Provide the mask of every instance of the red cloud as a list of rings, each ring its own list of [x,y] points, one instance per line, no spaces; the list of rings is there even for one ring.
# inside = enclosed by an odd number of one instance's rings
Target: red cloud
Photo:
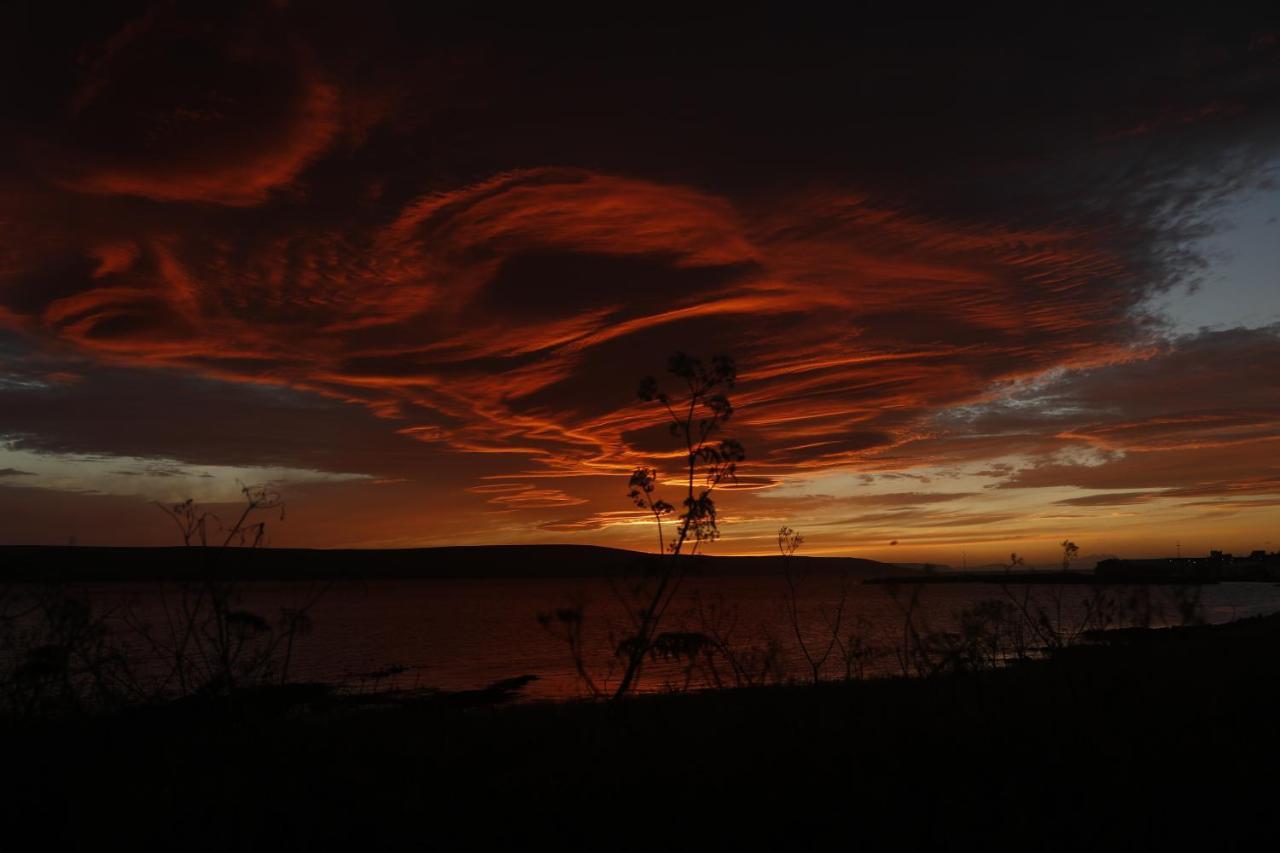
[[[688,188],[610,176],[579,169],[529,169],[503,174],[460,190],[434,193],[411,204],[385,232],[386,243],[402,245],[442,242],[457,255],[481,247],[492,252],[511,253],[530,248],[553,246],[578,252],[653,254],[670,254],[678,265],[726,265],[757,260],[756,249],[746,237],[736,209],[725,200]]]
[[[469,452],[525,455],[544,473],[623,471],[640,457],[622,437],[655,422],[653,412],[632,403],[615,365],[632,364],[634,374],[658,366],[671,348],[699,344],[738,354],[743,365],[740,426],[761,476],[850,464],[930,436],[926,421],[938,407],[982,398],[994,383],[1060,366],[1115,358],[1110,329],[1122,327],[1133,298],[1121,263],[1078,232],[1022,232],[922,220],[871,206],[853,196],[783,196],[767,207],[745,207],[692,188],[568,169],[537,169],[511,173],[411,202],[382,228],[297,232],[284,223],[250,236],[156,230],[129,243],[93,240],[94,271],[72,292],[20,317],[22,325],[114,360],[180,367],[223,378],[287,384],[368,406],[409,437]],[[505,292],[524,300],[520,287],[545,289],[545,298],[515,312],[490,293],[522,257],[562,257],[608,257],[612,275],[644,274],[631,291],[593,278],[574,291],[553,280],[508,280]]]

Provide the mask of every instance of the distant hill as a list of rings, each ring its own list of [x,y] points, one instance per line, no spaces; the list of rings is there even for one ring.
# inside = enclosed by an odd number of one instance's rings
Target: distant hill
[[[608,577],[656,566],[660,555],[604,547],[577,545],[499,545],[400,549],[304,549],[286,548],[230,549],[167,547],[0,546],[0,581],[124,581],[175,580],[205,576],[259,580],[356,579]],[[916,575],[917,569],[852,557],[796,557],[791,565],[797,572],[854,578]],[[756,576],[781,575],[785,568],[781,557],[698,556],[692,558],[691,574],[702,576]]]

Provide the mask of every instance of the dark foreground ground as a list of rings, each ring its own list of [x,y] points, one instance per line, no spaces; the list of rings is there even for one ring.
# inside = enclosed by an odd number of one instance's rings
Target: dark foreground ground
[[[988,674],[648,698],[617,705],[496,706],[475,695],[357,703],[306,686],[228,706],[192,702],[105,718],[7,727],[0,736],[4,764],[0,845],[8,849],[46,849],[141,847],[236,850],[353,849],[932,849],[947,850],[1274,849],[1280,830],[1280,616],[1220,626],[1121,636],[1106,647],[1076,649],[1052,661]]]

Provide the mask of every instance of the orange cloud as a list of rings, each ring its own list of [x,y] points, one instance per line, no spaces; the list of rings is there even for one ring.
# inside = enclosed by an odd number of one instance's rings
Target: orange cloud
[[[494,453],[535,459],[543,473],[618,473],[653,451],[631,447],[629,436],[655,423],[654,413],[632,403],[614,366],[625,351],[638,372],[661,362],[663,352],[695,342],[738,354],[743,367],[739,420],[762,476],[854,464],[930,435],[926,421],[939,407],[980,400],[996,382],[1102,357],[1134,296],[1123,284],[1123,263],[1090,245],[1088,233],[1012,231],[927,221],[873,207],[854,196],[783,196],[763,213],[692,188],[569,169],[526,169],[410,202],[383,228],[299,233],[276,227],[237,241],[218,234],[156,232],[126,244],[97,243],[94,271],[75,291],[22,318],[23,325],[115,361],[184,368],[215,377],[284,384],[365,405],[410,439],[443,443],[462,453]],[[541,259],[530,271],[581,278],[572,288],[554,279],[522,278],[529,258]],[[597,274],[634,278],[632,292]],[[902,288],[910,288],[913,311],[901,308]],[[547,288],[545,299],[531,298],[524,288]],[[1083,281],[1116,281],[1110,286],[1078,287]]]

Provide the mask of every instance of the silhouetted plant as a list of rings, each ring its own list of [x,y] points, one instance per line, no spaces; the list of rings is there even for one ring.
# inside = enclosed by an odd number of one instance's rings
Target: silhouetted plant
[[[666,538],[663,521],[677,510],[675,506],[656,495],[660,475],[654,468],[638,467],[630,477],[628,496],[638,507],[651,513],[657,526],[660,549],[665,555],[651,589],[637,589],[642,604],[630,614],[633,629],[616,647],[625,668],[613,698],[621,698],[633,689],[655,641],[660,624],[686,573],[682,556],[695,554],[704,542],[713,541],[719,534],[716,506],[712,496],[718,485],[735,479],[737,465],[746,457],[742,445],[734,439],[715,439],[734,411],[726,393],[736,383],[736,368],[732,359],[718,355],[709,364],[679,351],[668,360],[668,370],[683,387],[678,395],[669,394],[650,376],[641,381],[637,394],[642,401],[659,403],[668,415],[670,434],[681,441],[684,464],[682,478],[685,494],[670,543]]]
[[[1035,586],[1023,585],[1020,596],[1007,585],[1001,585],[1006,597],[1023,619],[1025,628],[1043,650],[1052,651],[1078,642],[1093,625],[1094,620],[1106,613],[1106,602],[1096,599],[1073,611],[1067,604],[1068,587],[1054,583]],[[1062,571],[1069,572],[1070,562],[1078,553],[1079,547],[1069,539],[1060,543],[1063,550]]]
[[[784,565],[789,565],[790,559],[804,542],[803,536],[789,527],[785,526],[779,529],[777,538],[778,548],[780,553],[784,560]]]
[[[591,674],[586,658],[582,636],[585,607],[580,601],[569,606],[558,608],[554,611],[537,613],[537,618],[540,624],[554,636],[566,645],[580,682],[592,698],[600,698],[604,693],[604,689]]]
[[[4,705],[12,712],[42,714],[100,709],[130,702],[160,700],[197,691],[228,692],[243,680],[258,684],[274,678],[287,679],[296,637],[310,629],[307,612],[319,595],[313,594],[299,607],[283,608],[277,625],[239,606],[240,593],[235,583],[221,580],[216,563],[226,550],[237,545],[256,547],[265,540],[266,522],[250,520],[255,512],[284,508],[279,496],[264,487],[243,487],[246,505],[233,525],[223,530],[216,516],[200,508],[193,500],[160,507],[179,529],[184,544],[198,554],[199,580],[179,583],[179,599],[172,607],[163,583],[159,597],[165,624],[159,629],[143,624],[126,608],[99,613],[86,593],[55,583],[20,596],[0,595],[0,670]],[[209,547],[210,536],[224,533],[218,546]],[[139,651],[151,652],[144,660]]]
[[[1061,544],[1063,550],[1062,565],[1063,572],[1069,571],[1071,561],[1078,555],[1079,549],[1077,545],[1073,542],[1065,539]]]
[[[1026,657],[1028,650],[1026,624],[1019,609],[1009,602],[997,599],[982,600],[959,610],[954,616],[954,627],[942,630],[932,628],[921,606],[921,588],[912,583],[910,595],[904,599],[898,584],[890,584],[887,590],[891,599],[899,609],[903,620],[902,636],[895,650],[903,676],[930,677],[948,673],[974,672],[1003,666],[1011,660]]]
[[[715,652],[704,659],[708,685],[715,687],[745,687],[782,682],[786,675],[781,644],[768,629],[759,628],[749,633],[742,633],[737,607],[728,603],[720,593],[707,600],[699,591],[693,595],[692,616],[703,636],[709,640]]]
[[[140,684],[122,647],[117,643],[108,626],[108,614],[96,612],[88,599],[58,585],[48,585],[31,594],[15,609],[4,612],[0,632],[0,709],[21,716],[48,716],[114,707],[142,698]]]
[[[208,546],[208,524],[211,519],[218,524],[217,516],[204,511],[196,505],[193,499],[189,498],[183,502],[175,504],[155,503],[158,508],[174,521],[180,532],[184,545],[190,546],[196,538],[201,546]]]
[[[841,630],[848,593],[846,580],[842,579],[838,597],[831,611],[819,604],[818,612],[826,630],[820,637],[806,636],[800,608],[800,589],[808,577],[795,571],[792,558],[804,541],[801,535],[785,525],[778,531],[777,544],[783,561],[785,585],[784,610],[799,649],[809,668],[813,683],[818,683],[822,678],[823,670],[832,653],[842,643]]]
[[[957,618],[958,628],[954,633],[944,635],[945,654],[940,663],[940,670],[956,672],[974,672],[1004,666],[1010,659],[1026,657],[1025,636],[1015,608],[1007,602],[997,599],[985,599],[961,610]]]
[[[252,518],[263,511],[276,511],[284,518],[284,502],[278,494],[266,486],[243,486],[244,506],[233,524],[224,529],[215,515],[204,511],[191,500],[162,507],[182,531],[184,544],[198,550],[200,578],[178,584],[177,600],[171,603],[164,583],[158,592],[165,623],[158,627],[140,622],[132,613],[125,614],[128,623],[162,664],[163,672],[153,689],[156,697],[201,693],[228,694],[241,686],[287,682],[297,638],[312,629],[309,612],[328,587],[313,584],[296,607],[282,607],[275,622],[242,607],[243,591],[237,581],[225,578],[221,561],[236,548],[258,548],[266,539],[266,522]],[[221,542],[210,548],[207,543],[216,528]]]
[[[891,583],[885,585],[885,591],[902,616],[902,637],[894,648],[901,674],[905,677],[930,675],[934,670],[928,638],[931,633],[926,625],[920,624],[918,615],[921,593],[921,584],[908,584],[910,592],[904,603],[902,595],[902,585]]]
[[[837,635],[837,647],[844,670],[844,680],[859,680],[866,677],[869,666],[873,665],[880,652],[871,639],[871,622],[864,616],[859,616],[854,619],[850,630],[842,636]]]
[[[1034,584],[1025,584],[1015,588],[1006,584],[1001,587],[1007,600],[1019,616],[1027,637],[1029,649],[1033,647],[1041,652],[1051,652],[1078,642],[1103,619],[1107,619],[1110,612],[1110,601],[1102,589],[1092,590],[1098,594],[1089,596],[1076,607],[1067,600],[1069,594],[1080,587],[1056,583]]]
[[[650,659],[679,665],[683,682],[677,684],[668,682],[667,688],[674,691],[687,691],[693,684],[695,675],[706,669],[716,651],[715,643],[704,633],[691,631],[668,631],[657,634],[649,645],[648,652]]]

